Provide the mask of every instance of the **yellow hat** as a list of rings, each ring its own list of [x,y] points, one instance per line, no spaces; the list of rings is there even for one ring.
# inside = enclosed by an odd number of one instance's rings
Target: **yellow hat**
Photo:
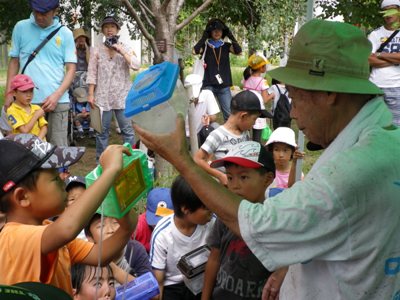
[[[270,63],[263,55],[257,54],[253,54],[249,57],[248,61],[248,65],[251,69],[256,70],[260,68],[265,65]]]

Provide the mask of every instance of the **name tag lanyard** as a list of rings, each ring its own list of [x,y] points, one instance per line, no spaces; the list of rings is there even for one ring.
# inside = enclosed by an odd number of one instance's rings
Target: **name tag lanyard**
[[[222,47],[219,47],[219,53],[218,58],[216,54],[215,48],[211,48],[213,49],[214,56],[217,64],[218,72],[219,74],[219,68],[221,56],[222,51]]]

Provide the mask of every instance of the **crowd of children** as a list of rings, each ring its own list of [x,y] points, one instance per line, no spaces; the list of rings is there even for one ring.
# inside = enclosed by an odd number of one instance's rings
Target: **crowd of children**
[[[14,101],[5,113],[11,130],[5,138],[0,138],[0,155],[7,154],[8,160],[0,162],[0,253],[0,283],[9,285],[19,282],[32,281],[50,284],[63,290],[75,299],[116,299],[116,288],[150,272],[155,275],[160,293],[156,298],[163,299],[260,299],[266,282],[272,287],[271,297],[277,297],[287,269],[269,270],[260,263],[241,238],[229,230],[201,201],[181,175],[176,177],[171,187],[154,187],[147,196],[146,211],[137,217],[134,209],[119,220],[95,213],[122,167],[122,154],[130,155],[125,147],[112,145],[104,151],[99,160],[104,172],[93,185],[87,188],[85,178],[60,171],[77,162],[85,151],[79,147],[57,147],[46,142],[47,122],[42,108],[31,103],[36,86],[29,76],[21,74],[14,77],[10,85]],[[200,148],[194,156],[194,161],[231,191],[252,202],[262,203],[265,199],[274,195],[270,190],[287,188],[294,184],[296,160],[305,157],[297,148],[294,131],[287,127],[278,127],[268,138],[263,134],[272,116],[266,109],[270,101],[277,98],[277,91],[284,90],[282,85],[269,87],[263,76],[269,62],[261,54],[252,54],[244,73],[243,90],[232,98],[229,111],[224,107],[226,122],[221,125],[215,123],[220,111],[212,89],[202,89],[201,79],[192,86],[197,92],[194,102],[197,135],[205,128],[210,131],[198,139]],[[88,95],[78,88],[72,92],[77,101],[73,122],[77,129],[79,137],[83,137],[83,124],[88,122],[90,108],[85,101]],[[182,258],[198,250],[207,254],[198,274],[192,278],[183,274],[180,268]],[[89,128],[89,137],[95,136],[93,129]],[[21,239],[30,245],[20,244]],[[212,31],[221,30],[217,25]],[[212,122],[212,130],[207,129]]]

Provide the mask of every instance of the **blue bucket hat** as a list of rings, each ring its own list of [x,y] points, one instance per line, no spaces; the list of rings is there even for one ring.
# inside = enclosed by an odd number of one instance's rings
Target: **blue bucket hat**
[[[32,9],[40,13],[45,13],[59,7],[59,0],[29,0],[30,5]]]

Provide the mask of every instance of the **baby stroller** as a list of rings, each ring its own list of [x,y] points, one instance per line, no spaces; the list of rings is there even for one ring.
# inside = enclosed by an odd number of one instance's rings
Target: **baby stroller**
[[[72,85],[70,91],[70,111],[69,124],[70,122],[69,131],[69,136],[70,144],[76,144],[77,139],[82,139],[85,137],[94,138],[95,134],[94,130],[90,126],[90,106],[87,100],[88,90],[87,92],[86,77],[86,71],[79,71],[75,73],[75,77]]]

